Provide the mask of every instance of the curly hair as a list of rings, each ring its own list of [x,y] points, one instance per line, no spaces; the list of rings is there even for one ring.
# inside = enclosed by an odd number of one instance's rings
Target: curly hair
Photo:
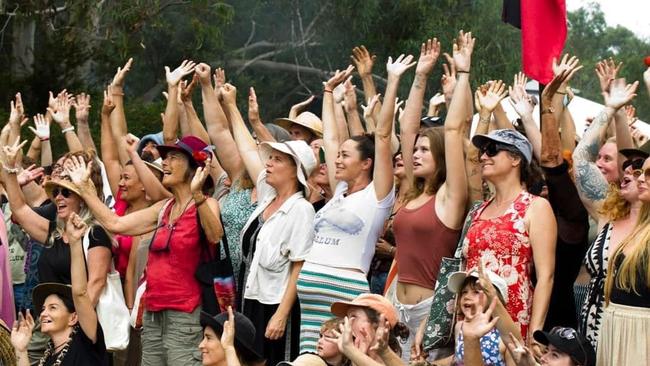
[[[619,219],[623,218],[629,215],[630,211],[631,205],[628,201],[626,201],[620,193],[620,187],[615,183],[610,183],[608,190],[607,195],[598,213],[602,215],[611,221],[615,221]]]

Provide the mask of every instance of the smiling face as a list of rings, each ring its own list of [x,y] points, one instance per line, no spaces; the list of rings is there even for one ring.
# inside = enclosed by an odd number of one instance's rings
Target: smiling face
[[[650,169],[650,158],[645,160],[642,169],[643,173],[639,174],[639,175],[636,181],[637,182],[638,198],[641,201],[645,203],[650,203],[650,176],[646,176],[645,173],[647,169]]]
[[[476,278],[468,277],[466,280],[460,293],[459,304],[461,311],[465,317],[471,316],[473,311],[480,305],[482,291],[481,291],[476,282]]]
[[[296,163],[290,155],[281,152],[277,150],[271,150],[268,158],[265,164],[266,170],[266,182],[273,187],[277,189],[284,184],[293,184],[293,182],[297,182],[297,178]]]
[[[493,180],[498,177],[508,175],[514,170],[519,170],[519,165],[523,163],[521,158],[513,156],[511,152],[504,150],[498,150],[494,156],[489,156],[486,151],[482,150],[480,153],[480,160],[482,176],[488,181]]]
[[[53,194],[58,193],[54,197],[54,201],[56,205],[57,211],[57,217],[65,222],[69,218],[72,213],[79,213],[81,209],[81,205],[82,201],[80,197],[75,193],[67,189],[60,186],[56,186],[53,190]]]
[[[314,139],[314,134],[307,128],[296,123],[292,123],[289,127],[288,131],[291,136],[292,140],[302,140],[308,143]]]
[[[546,353],[542,357],[540,361],[541,365],[556,366],[574,366],[575,364],[569,355],[556,349],[553,345],[549,345]]]
[[[119,187],[121,194],[122,199],[128,202],[134,202],[139,199],[144,195],[144,187],[139,179],[137,174],[133,165],[129,164],[124,167],[120,176]]]
[[[610,183],[617,182],[619,179],[618,160],[617,162],[618,154],[616,143],[608,142],[603,145],[599,151],[598,156],[596,161],[596,165],[599,170],[603,175],[609,184]]]
[[[192,176],[189,173],[190,167],[188,157],[183,153],[176,151],[169,151],[162,163],[163,175],[162,184],[166,187],[170,187],[189,182]]]
[[[420,136],[417,140],[414,147],[413,158],[413,170],[414,176],[420,178],[424,178],[430,176],[434,173],[436,166],[432,153],[431,154],[430,142],[429,138],[425,136]]]
[[[369,172],[372,166],[372,159],[362,159],[361,154],[357,147],[359,142],[349,139],[342,144],[340,146],[337,158],[335,162],[336,169],[335,178],[338,180],[348,182],[354,180],[362,174],[370,176]]]
[[[46,298],[39,318],[41,323],[41,332],[50,335],[62,332],[73,326],[77,323],[77,316],[75,312],[70,312],[64,304],[60,297],[55,294],[51,294]]]
[[[638,186],[636,180],[634,168],[631,166],[629,166],[624,170],[620,185],[620,193],[623,198],[628,202],[636,202],[639,198],[639,193]]]
[[[224,348],[220,342],[220,337],[210,326],[206,326],[203,333],[204,335],[202,340],[198,346],[202,356],[202,365],[209,366],[225,366],[227,365]]]

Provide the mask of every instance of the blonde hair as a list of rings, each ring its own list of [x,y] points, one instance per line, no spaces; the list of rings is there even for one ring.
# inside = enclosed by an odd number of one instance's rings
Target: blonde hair
[[[645,276],[645,285],[650,287],[650,204],[644,203],[639,214],[639,218],[634,229],[622,242],[609,260],[605,285],[605,296],[606,304],[609,304],[611,294],[614,284],[620,289],[633,292],[639,296],[638,290],[640,285],[637,282],[638,275]],[[625,255],[616,274],[614,268],[618,256],[623,254],[624,248],[631,248],[630,252]]]
[[[615,183],[610,183],[606,197],[601,207],[598,212],[599,214],[604,216],[610,221],[616,221],[629,215],[631,207],[630,203],[624,199],[620,192],[620,187]]]

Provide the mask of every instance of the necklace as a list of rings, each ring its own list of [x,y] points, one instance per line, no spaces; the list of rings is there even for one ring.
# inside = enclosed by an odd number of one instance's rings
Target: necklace
[[[60,366],[62,363],[69,349],[72,342],[73,336],[76,334],[78,326],[74,326],[67,341],[61,345],[55,347],[53,342],[50,338],[50,340],[43,356],[39,362],[38,366],[44,366],[46,362],[49,358],[55,354],[55,350],[60,347],[64,346],[58,354],[55,361],[51,366]]]
[[[170,220],[169,225],[174,226],[188,207],[190,203],[191,203],[193,199],[190,196],[190,198],[187,202],[183,208],[179,213],[175,220],[173,220],[173,223],[171,223],[174,209],[176,206],[177,202],[175,201],[173,205],[172,209],[170,213],[169,222]]]

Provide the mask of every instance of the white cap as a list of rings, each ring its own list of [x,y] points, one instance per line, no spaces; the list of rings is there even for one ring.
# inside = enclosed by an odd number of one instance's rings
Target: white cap
[[[449,278],[447,285],[450,291],[454,293],[458,293],[462,290],[462,286],[468,276],[469,277],[479,278],[479,274],[477,269],[473,269],[473,270],[466,272],[461,271],[452,273]],[[489,270],[485,269],[484,272],[488,278],[499,292],[505,303],[508,299],[508,287],[504,279],[495,273]]]

